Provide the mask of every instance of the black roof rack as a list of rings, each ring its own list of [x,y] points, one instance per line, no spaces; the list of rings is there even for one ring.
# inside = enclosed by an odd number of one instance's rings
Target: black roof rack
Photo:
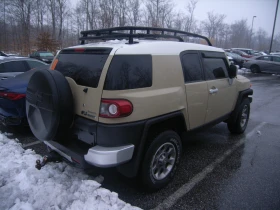
[[[81,33],[82,37],[78,39],[81,40],[81,44],[85,44],[85,40],[101,40],[99,39],[106,40],[124,38],[128,38],[129,40],[128,44],[132,44],[135,43],[132,38],[153,38],[151,39],[158,38],[174,38],[181,42],[185,42],[184,41],[183,37],[190,37],[201,38],[205,40],[208,44],[209,46],[213,46],[212,45],[210,41],[207,37],[200,35],[183,31],[164,28],[148,27],[129,26],[126,26],[122,27],[116,27],[104,29],[94,30],[82,31]],[[144,31],[146,32],[136,33],[136,31]],[[122,32],[119,31],[129,31],[128,33]],[[154,32],[161,32],[155,34]]]

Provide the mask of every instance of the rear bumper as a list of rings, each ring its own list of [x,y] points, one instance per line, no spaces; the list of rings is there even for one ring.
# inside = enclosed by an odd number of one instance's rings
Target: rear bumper
[[[134,150],[134,145],[130,144],[132,145],[128,145],[116,147],[107,147],[97,146],[90,148],[88,152],[84,157],[86,161],[87,162],[92,165],[99,167],[110,167],[119,165],[123,163],[127,162],[132,159],[133,154]]]
[[[97,146],[92,147],[88,150],[87,154],[83,154],[71,151],[71,152],[65,147],[62,145],[52,141],[44,141],[45,144],[52,150],[56,152],[66,159],[68,161],[75,164],[80,164],[81,168],[86,168],[87,164],[92,165],[102,168],[111,167],[117,166],[123,163],[127,162],[132,159],[133,154],[134,150],[134,145],[129,145],[114,147],[104,147],[96,145]]]

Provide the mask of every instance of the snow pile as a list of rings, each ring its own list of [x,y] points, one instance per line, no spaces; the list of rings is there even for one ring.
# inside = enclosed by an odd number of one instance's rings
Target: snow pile
[[[102,185],[92,179],[81,170],[71,167],[64,163],[50,163],[39,171],[34,167],[36,159],[43,158],[30,149],[24,150],[19,143],[15,140],[8,139],[5,135],[0,134],[0,205],[0,209],[24,210],[43,209],[70,209],[76,210],[97,209],[139,209],[128,204],[118,198],[118,194],[100,187]]]
[[[247,74],[252,72],[250,70],[245,68],[240,68],[242,69],[238,69],[238,73],[241,74]]]

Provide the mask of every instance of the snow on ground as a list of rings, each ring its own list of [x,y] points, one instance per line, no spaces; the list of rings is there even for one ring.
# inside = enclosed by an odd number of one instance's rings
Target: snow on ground
[[[252,72],[250,70],[245,68],[240,68],[242,69],[238,69],[238,73],[241,74],[247,74]]]
[[[23,149],[17,139],[8,139],[6,135],[0,133],[0,209],[22,210],[49,209],[55,210],[62,209],[77,210],[96,209],[100,210],[109,209],[139,209],[128,204],[118,198],[118,194],[102,188],[100,184],[87,175],[81,170],[71,167],[64,163],[49,163],[39,171],[35,167],[35,160],[43,158],[30,149],[26,150]]]

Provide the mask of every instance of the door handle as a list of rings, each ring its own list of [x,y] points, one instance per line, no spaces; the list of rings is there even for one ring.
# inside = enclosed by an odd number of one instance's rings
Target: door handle
[[[212,87],[209,91],[210,94],[213,94],[218,92],[218,88],[213,89]]]

